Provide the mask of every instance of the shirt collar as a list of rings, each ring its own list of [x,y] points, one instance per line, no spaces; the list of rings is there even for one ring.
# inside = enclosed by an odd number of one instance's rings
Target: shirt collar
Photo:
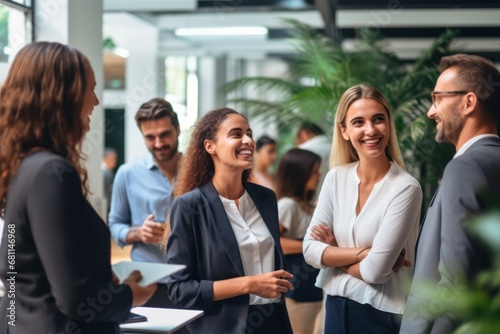
[[[159,168],[153,158],[153,156],[152,154],[148,154],[147,156],[146,154],[144,161],[146,166],[149,170],[158,169],[160,169]]]
[[[331,141],[324,135],[317,135],[305,142],[311,143],[318,144],[316,143],[324,142],[328,143]]]
[[[483,138],[490,137],[494,138],[498,138],[498,136],[494,134],[482,134],[484,135],[479,135],[472,138],[467,141],[456,153],[453,158],[454,159],[460,156],[465,153],[467,149],[471,147],[474,143]]]

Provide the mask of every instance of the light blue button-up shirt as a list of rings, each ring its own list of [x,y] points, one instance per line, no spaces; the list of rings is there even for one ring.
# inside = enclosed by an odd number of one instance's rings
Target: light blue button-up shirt
[[[151,214],[155,215],[154,220],[164,222],[169,212],[172,201],[172,190],[173,186],[155,163],[151,154],[120,166],[114,179],[109,220],[109,226],[112,236],[120,247],[124,246],[128,232],[132,226],[141,226],[146,218]],[[159,244],[146,244],[138,242],[133,244],[131,255],[133,261],[166,263],[166,253],[161,249]]]

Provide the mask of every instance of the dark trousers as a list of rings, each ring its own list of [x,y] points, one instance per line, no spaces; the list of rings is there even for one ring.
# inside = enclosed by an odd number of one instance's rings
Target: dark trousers
[[[378,310],[368,304],[361,304],[349,299],[342,297],[328,295],[326,301],[325,328],[325,334],[354,334],[363,333],[386,334],[398,334],[401,323],[401,315]]]
[[[275,304],[266,304],[262,305],[250,305],[249,308],[245,334],[288,334],[287,328],[289,328],[289,321],[284,312],[284,308]]]

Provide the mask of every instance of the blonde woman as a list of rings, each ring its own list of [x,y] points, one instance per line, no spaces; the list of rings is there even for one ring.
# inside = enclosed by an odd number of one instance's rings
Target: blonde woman
[[[314,214],[303,243],[303,249],[306,261],[316,268],[321,268],[316,284],[327,293],[325,323],[325,333],[398,333],[405,302],[405,282],[411,277],[414,248],[418,231],[422,194],[419,183],[406,172],[397,142],[393,118],[386,99],[376,88],[362,84],[350,88],[341,96],[336,115],[330,164],[332,168],[325,178]]]

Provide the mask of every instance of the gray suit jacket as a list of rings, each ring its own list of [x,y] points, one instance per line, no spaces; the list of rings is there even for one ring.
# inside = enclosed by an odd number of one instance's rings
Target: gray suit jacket
[[[467,288],[467,281],[471,279],[480,271],[491,266],[491,257],[487,250],[472,239],[464,228],[468,217],[484,211],[485,193],[500,196],[500,138],[487,137],[479,140],[466,150],[464,154],[454,159],[446,165],[441,184],[429,206],[417,243],[414,278],[406,306],[400,333],[450,333],[461,324],[459,320],[450,315],[433,319],[428,313],[429,309],[435,312],[446,310],[456,301],[459,294]],[[426,294],[425,283],[432,287],[439,287],[440,293]]]

